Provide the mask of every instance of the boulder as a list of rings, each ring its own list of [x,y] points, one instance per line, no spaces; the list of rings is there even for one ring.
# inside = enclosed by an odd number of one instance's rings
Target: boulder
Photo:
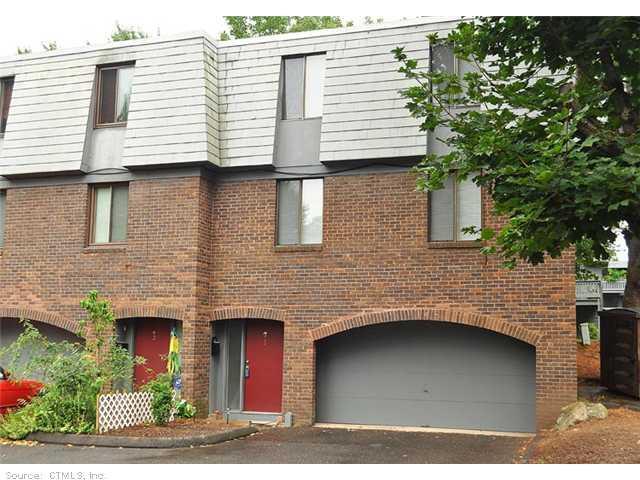
[[[605,419],[608,415],[608,411],[606,407],[601,403],[587,403],[587,413],[590,418]]]
[[[606,418],[608,413],[606,407],[600,403],[593,403],[581,401],[577,401],[564,407],[563,408],[556,422],[556,428],[561,431],[565,430],[576,424],[587,420],[590,418],[596,418],[601,419]]]

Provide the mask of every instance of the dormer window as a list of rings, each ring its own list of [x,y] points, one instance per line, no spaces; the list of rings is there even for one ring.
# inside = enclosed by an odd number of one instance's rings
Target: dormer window
[[[8,118],[10,105],[11,101],[14,82],[14,77],[8,77],[0,79],[0,136],[4,135],[6,129]]]
[[[110,66],[100,67],[98,70],[98,80],[95,127],[114,126],[125,126],[128,118],[134,67],[131,63],[126,65]]]
[[[314,55],[284,57],[283,62],[282,116],[283,120],[296,120],[321,117],[323,113],[323,100],[326,54],[312,54]]]

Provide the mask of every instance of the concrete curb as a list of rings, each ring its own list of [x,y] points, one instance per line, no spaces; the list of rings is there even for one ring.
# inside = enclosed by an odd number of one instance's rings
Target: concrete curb
[[[211,445],[243,437],[258,432],[256,427],[242,427],[218,433],[188,437],[171,437],[157,438],[99,435],[70,434],[50,433],[39,432],[28,435],[26,439],[30,441],[36,441],[42,443],[59,444],[79,446],[113,447],[118,448],[186,448],[194,446]]]

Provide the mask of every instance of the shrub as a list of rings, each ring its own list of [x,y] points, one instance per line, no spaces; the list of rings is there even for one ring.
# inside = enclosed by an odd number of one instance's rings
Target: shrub
[[[39,376],[46,385],[41,394],[24,407],[13,413],[6,415],[0,422],[0,437],[19,439],[35,431],[70,433],[90,433],[95,429],[97,396],[105,388],[120,380],[132,379],[133,365],[141,360],[132,358],[129,353],[117,344],[112,334],[115,321],[109,302],[98,299],[98,293],[93,291],[80,303],[89,315],[83,323],[79,334],[85,343],[51,342],[27,321],[22,321],[24,330],[15,342],[0,351],[0,359],[16,380],[34,375]]]
[[[148,391],[152,393],[152,399],[151,408],[154,421],[157,425],[165,425],[169,420],[172,410],[174,406],[171,376],[165,373],[159,375],[154,379],[146,383],[143,387],[143,391]]]
[[[598,340],[599,338],[599,329],[597,325],[593,323],[589,323],[588,326],[590,340]]]
[[[176,406],[176,415],[181,418],[191,418],[195,417],[196,413],[196,407],[189,403],[185,399],[180,400]]]

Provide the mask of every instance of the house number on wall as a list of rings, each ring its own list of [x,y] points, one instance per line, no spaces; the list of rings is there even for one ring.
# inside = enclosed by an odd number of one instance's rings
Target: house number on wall
[[[268,331],[263,331],[263,342],[264,346],[267,346]]]

